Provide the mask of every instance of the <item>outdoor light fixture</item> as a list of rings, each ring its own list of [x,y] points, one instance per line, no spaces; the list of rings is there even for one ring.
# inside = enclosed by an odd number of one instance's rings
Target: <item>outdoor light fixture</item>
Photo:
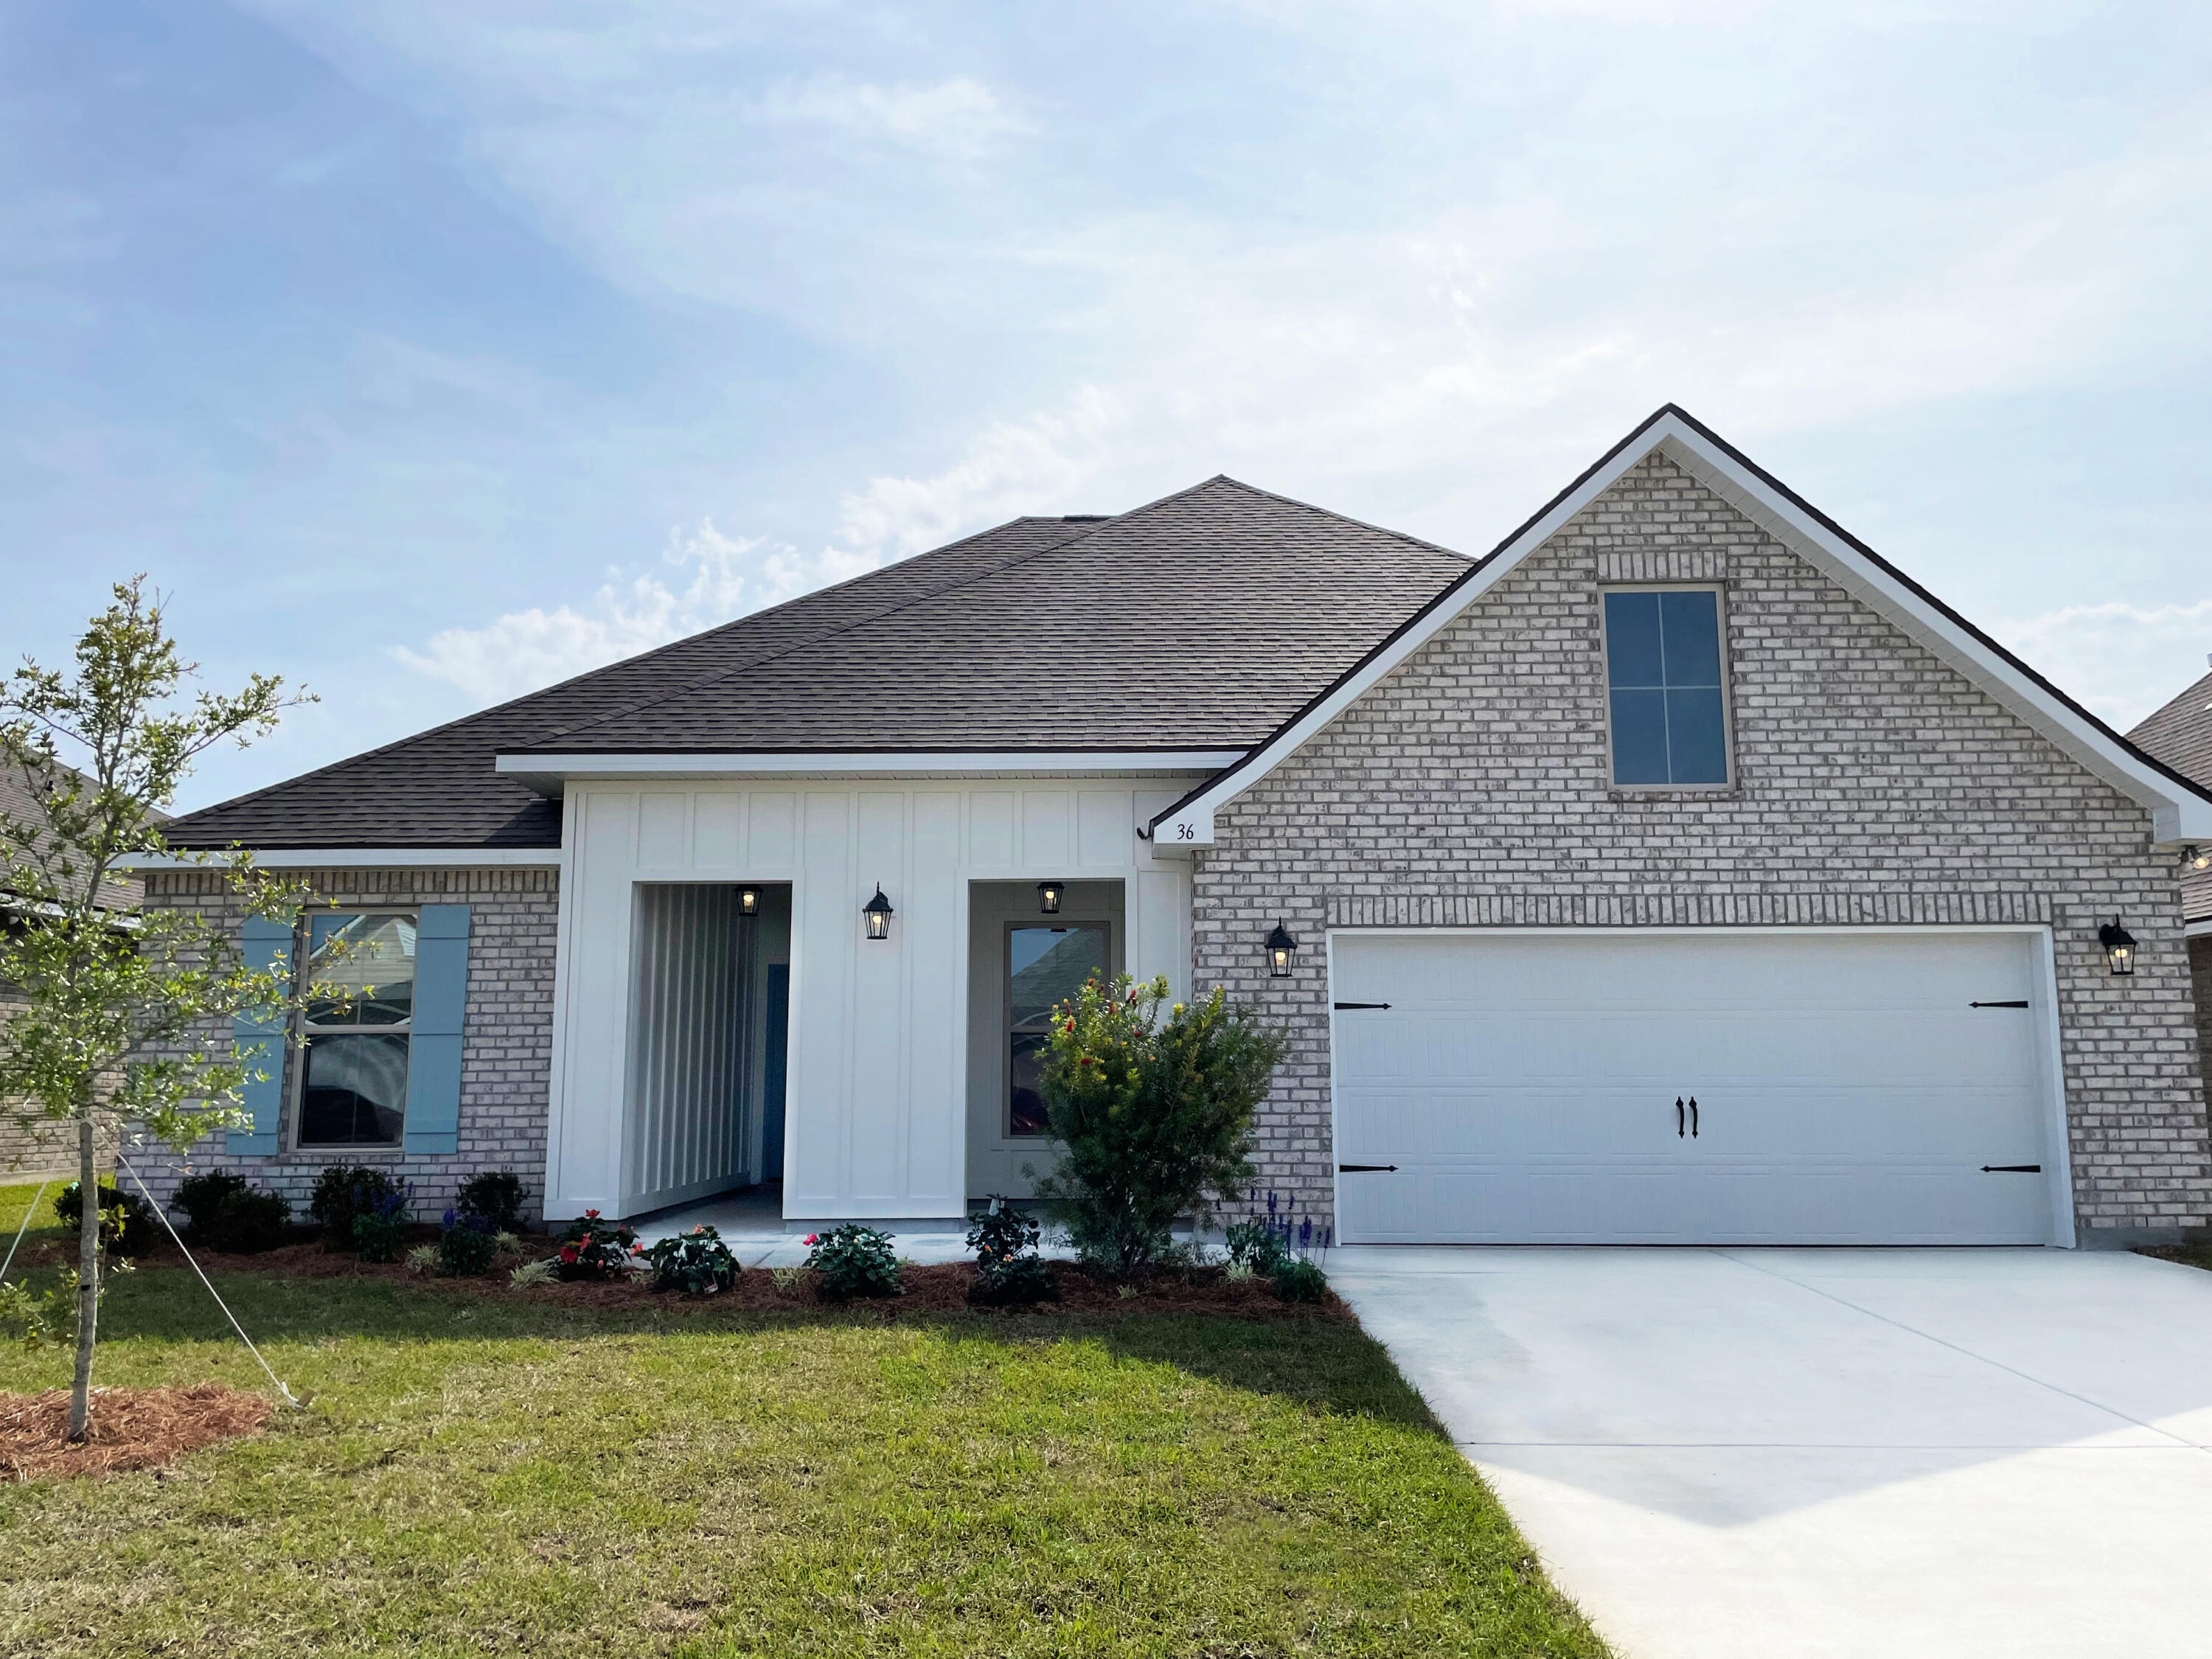
[[[1046,915],[1056,915],[1060,913],[1064,895],[1064,884],[1059,881],[1047,880],[1039,882],[1036,886],[1040,913]]]
[[[738,890],[738,910],[741,916],[748,919],[757,917],[759,913],[760,891],[756,886],[743,886]]]
[[[2111,974],[2116,976],[2133,975],[2136,940],[2121,924],[2117,915],[2112,922],[2100,927],[2099,941],[2107,956]]]
[[[1273,977],[1291,976],[1298,944],[1279,918],[1279,922],[1267,938],[1266,944],[1270,975]]]
[[[872,897],[862,908],[866,938],[872,940],[887,940],[893,907],[878,884]]]
[[[2185,867],[2194,873],[2212,871],[2212,849],[2192,846],[2184,851]]]

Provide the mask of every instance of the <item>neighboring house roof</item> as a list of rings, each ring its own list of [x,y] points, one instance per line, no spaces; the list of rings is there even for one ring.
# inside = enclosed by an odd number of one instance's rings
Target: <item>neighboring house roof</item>
[[[1648,417],[1487,555],[1394,629],[1238,761],[1195,787],[1152,820],[1152,833],[1162,851],[1212,844],[1214,812],[1256,783],[1465,611],[1632,467],[1662,449],[1736,507],[2019,714],[2084,766],[2150,810],[2157,839],[2212,839],[2212,790],[2130,742],[1954,610],[1678,406],[1667,404]]]
[[[2130,740],[2150,755],[2201,785],[2212,788],[2212,672],[2209,673],[2136,726],[2128,734]]]
[[[0,764],[0,813],[21,824],[37,825],[45,823],[45,808],[23,772],[15,766]],[[112,875],[104,885],[103,902],[118,906],[135,902],[140,893],[140,884],[136,878]],[[64,765],[58,769],[89,787],[91,779]],[[167,824],[168,816],[156,810],[149,814],[156,824]]]
[[[1115,517],[1020,520],[429,732],[175,820],[167,833],[178,848],[522,849],[558,846],[561,807],[494,766],[499,755],[1023,753],[1241,750],[1260,741],[1469,567],[1462,556],[1219,477]]]

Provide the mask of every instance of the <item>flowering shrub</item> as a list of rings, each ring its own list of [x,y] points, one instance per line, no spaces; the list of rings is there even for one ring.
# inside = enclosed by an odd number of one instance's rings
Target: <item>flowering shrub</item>
[[[890,1248],[891,1235],[866,1225],[848,1223],[823,1234],[809,1235],[805,1242],[811,1249],[806,1265],[820,1274],[819,1291],[827,1301],[895,1296],[902,1292],[900,1268]]]
[[[366,1165],[332,1164],[321,1169],[310,1198],[309,1214],[325,1228],[325,1248],[334,1252],[358,1249],[354,1221],[362,1212],[375,1212],[377,1206],[401,1189],[386,1171]]]
[[[1278,1296],[1285,1302],[1317,1302],[1327,1289],[1327,1281],[1317,1258],[1324,1258],[1333,1241],[1333,1225],[1326,1224],[1316,1229],[1312,1218],[1295,1216],[1295,1200],[1285,1204],[1273,1191],[1267,1194],[1265,1216],[1257,1214],[1227,1229],[1232,1268],[1242,1265],[1249,1273],[1270,1278]]]
[[[1273,1287],[1279,1298],[1286,1303],[1310,1303],[1320,1301],[1327,1290],[1327,1280],[1321,1268],[1310,1260],[1293,1259],[1287,1261],[1272,1275]]]
[[[357,1258],[366,1263],[388,1263],[398,1259],[408,1220],[408,1202],[411,1194],[411,1183],[402,1183],[393,1188],[387,1183],[386,1189],[369,1206],[355,1212],[352,1229]]]
[[[967,1244],[977,1253],[978,1272],[968,1292],[968,1301],[977,1305],[1026,1306],[1043,1300],[1059,1300],[1059,1286],[1050,1269],[1036,1252],[1041,1231],[1036,1220],[1002,1197],[993,1195],[987,1212],[977,1218],[967,1236]]]
[[[1232,1267],[1241,1268],[1247,1277],[1255,1274],[1271,1275],[1290,1259],[1290,1252],[1279,1230],[1269,1222],[1255,1218],[1232,1224],[1227,1228],[1226,1243]]]
[[[1094,979],[1058,1010],[1040,1078],[1051,1137],[1061,1148],[1054,1173],[1038,1183],[1037,1194],[1066,1224],[1083,1260],[1121,1278],[1145,1273],[1169,1256],[1175,1220],[1186,1214],[1202,1219],[1214,1197],[1235,1200],[1251,1174],[1247,1152],[1253,1116],[1283,1051],[1283,1039],[1218,990],[1202,1002],[1164,1007],[1170,993],[1164,976],[1141,986],[1124,975],[1110,988]]]
[[[656,1291],[676,1290],[688,1295],[710,1295],[732,1289],[741,1268],[712,1224],[700,1224],[681,1235],[659,1240],[641,1252],[653,1273],[653,1287]]]
[[[635,1231],[622,1222],[604,1220],[597,1209],[589,1209],[562,1232],[556,1261],[556,1271],[562,1280],[599,1279],[609,1279],[627,1267],[637,1243]]]
[[[491,1222],[481,1215],[448,1208],[444,1213],[438,1249],[439,1262],[442,1271],[451,1277],[480,1277],[490,1271],[499,1250],[498,1237]]]

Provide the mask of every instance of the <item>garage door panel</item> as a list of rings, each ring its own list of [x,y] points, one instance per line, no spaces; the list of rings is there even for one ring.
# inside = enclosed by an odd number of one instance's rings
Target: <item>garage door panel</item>
[[[1398,1166],[1396,1173],[1346,1175],[1339,1181],[1343,1234],[1350,1241],[2041,1243],[2051,1232],[2051,1184],[2035,1176],[1984,1174],[1983,1165],[2043,1164],[2049,1119],[2031,1009],[1973,1009],[1972,1001],[2035,1001],[2036,958],[2030,936],[2015,933],[1545,933],[1335,936],[1331,945],[1336,1000],[1391,1004],[1334,1015],[1337,1145],[1340,1162]],[[1699,1134],[1677,1136],[1676,1097],[1697,1097]]]

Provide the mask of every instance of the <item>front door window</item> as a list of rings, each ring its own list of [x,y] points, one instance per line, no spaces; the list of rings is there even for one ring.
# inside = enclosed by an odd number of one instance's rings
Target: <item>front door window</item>
[[[1008,939],[1009,1134],[1015,1137],[1038,1136],[1048,1132],[1047,1115],[1038,1084],[1042,1059],[1049,1041],[1051,1012],[1057,1004],[1073,999],[1088,979],[1108,977],[1109,935],[1104,923],[1060,927],[1012,926]]]

